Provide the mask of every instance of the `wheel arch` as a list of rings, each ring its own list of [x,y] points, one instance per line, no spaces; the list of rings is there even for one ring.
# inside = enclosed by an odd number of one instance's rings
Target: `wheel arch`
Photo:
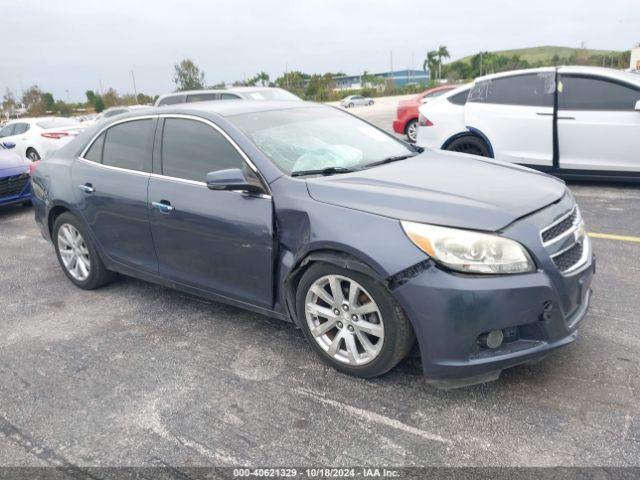
[[[452,135],[442,144],[441,149],[446,150],[451,143],[456,140],[463,137],[468,136],[476,137],[477,138],[484,142],[487,147],[489,154],[489,158],[495,158],[494,154],[494,150],[492,144],[488,138],[483,132],[476,128],[467,126],[465,130]]]

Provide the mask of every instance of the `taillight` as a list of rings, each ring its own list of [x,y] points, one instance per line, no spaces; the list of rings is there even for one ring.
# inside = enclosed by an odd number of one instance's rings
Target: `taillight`
[[[69,135],[69,133],[65,132],[45,132],[40,134],[42,135],[40,136],[47,138],[55,139],[59,139],[65,137]]]
[[[419,126],[427,127],[435,125],[428,119],[421,114],[420,113],[418,124],[419,122]]]
[[[29,164],[29,173],[31,176],[35,172],[39,165],[40,161],[38,160],[36,161],[34,161]]]

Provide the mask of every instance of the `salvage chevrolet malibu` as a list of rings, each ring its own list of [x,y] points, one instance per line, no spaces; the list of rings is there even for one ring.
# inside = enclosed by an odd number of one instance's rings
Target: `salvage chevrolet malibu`
[[[579,209],[562,181],[519,166],[451,152],[422,151],[345,112],[326,106],[297,102],[210,102],[137,111],[91,128],[41,164],[33,180],[36,220],[45,237],[51,240],[65,275],[79,288],[94,289],[114,279],[116,271],[296,323],[320,357],[340,371],[368,378],[388,372],[415,347],[420,353],[424,374],[435,383],[457,386],[495,379],[503,369],[540,359],[550,351],[573,341],[590,300],[594,261]]]

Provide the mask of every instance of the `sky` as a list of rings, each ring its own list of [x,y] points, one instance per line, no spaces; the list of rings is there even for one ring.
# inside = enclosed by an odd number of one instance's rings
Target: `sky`
[[[402,0],[13,0],[0,0],[0,40],[3,46],[0,64],[0,97],[8,88],[18,93],[35,84],[58,99],[80,101],[89,88],[97,91],[113,87],[121,93],[133,92],[132,70],[138,91],[152,95],[173,91],[173,65],[185,57],[191,58],[204,71],[207,85],[244,79],[264,70],[274,79],[287,69],[315,73],[339,71],[351,74],[388,71],[393,57],[393,69],[420,68],[427,51],[445,44],[454,59],[483,50],[497,50],[545,45],[579,47],[584,42],[588,48],[626,50],[640,43],[640,9],[636,0],[501,0],[452,0],[446,1]]]

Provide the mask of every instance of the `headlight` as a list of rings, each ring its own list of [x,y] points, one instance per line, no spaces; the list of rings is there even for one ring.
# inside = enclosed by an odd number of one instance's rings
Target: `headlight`
[[[437,262],[453,270],[468,273],[493,274],[504,274],[523,273],[535,271],[535,265],[524,247],[515,241],[494,235],[478,233],[473,231],[435,226],[405,221],[400,221],[405,232],[414,244]]]

